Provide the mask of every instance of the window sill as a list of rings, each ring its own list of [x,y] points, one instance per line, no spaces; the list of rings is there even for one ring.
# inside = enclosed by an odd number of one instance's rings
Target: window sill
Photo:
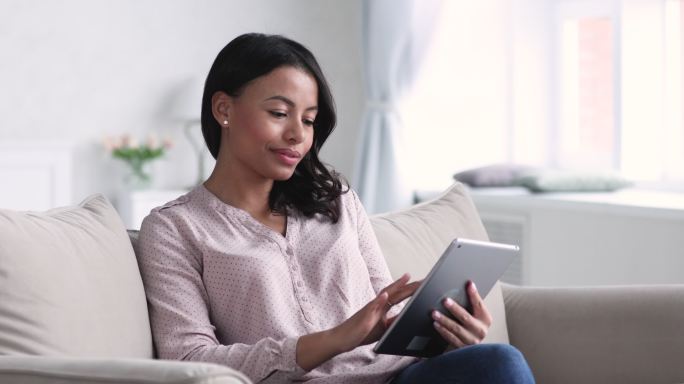
[[[613,192],[591,193],[587,192],[575,193],[532,193],[521,187],[513,187],[509,188],[470,188],[470,195],[476,205],[515,207],[525,210],[532,208],[537,209],[556,209],[597,212],[675,219],[684,219],[684,193],[671,192],[639,188],[628,188]],[[416,191],[416,197],[417,201],[424,201],[435,196],[440,192],[432,191]]]

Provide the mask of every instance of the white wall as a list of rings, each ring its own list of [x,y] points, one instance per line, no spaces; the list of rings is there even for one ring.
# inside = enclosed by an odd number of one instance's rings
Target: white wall
[[[281,33],[308,46],[318,58],[331,84],[338,105],[339,125],[323,150],[323,159],[350,178],[363,102],[363,92],[360,59],[361,24],[360,1],[319,0],[315,1],[293,0],[267,1],[207,0],[203,1],[177,0],[70,0],[54,1],[24,0],[1,0],[0,5],[0,141],[68,139],[76,144],[74,201],[94,192],[115,193],[120,183],[123,166],[105,155],[100,143],[104,136],[128,132],[142,136],[153,130],[161,135],[174,135],[177,145],[166,158],[156,164],[157,186],[168,187],[186,186],[194,181],[195,164],[190,147],[182,134],[180,120],[172,108],[182,92],[189,90],[199,96],[204,78],[218,51],[236,35],[246,32]]]

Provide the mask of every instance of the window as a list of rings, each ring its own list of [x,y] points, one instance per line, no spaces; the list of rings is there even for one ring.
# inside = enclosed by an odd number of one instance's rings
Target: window
[[[682,54],[684,50],[684,0],[499,0],[487,2],[445,2],[430,53],[426,59],[416,89],[401,108],[406,128],[405,139],[408,152],[414,160],[413,177],[418,188],[441,188],[450,182],[453,173],[466,168],[501,162],[510,162],[563,168],[618,171],[633,180],[648,185],[684,187],[684,83]]]
[[[566,167],[575,168],[588,168],[611,169],[617,165],[615,138],[616,140],[615,112],[613,35],[614,23],[610,17],[588,17],[583,18],[564,20],[561,25],[560,67],[560,104],[559,139],[556,145],[558,149],[554,162]]]
[[[664,105],[665,131],[667,154],[663,172],[665,181],[684,183],[684,45],[684,0],[667,0],[665,4],[664,11],[665,79]]]
[[[556,59],[556,76],[550,81],[558,88],[552,99],[557,112],[553,118],[550,146],[556,150],[549,163],[560,167],[599,170],[615,170],[635,181],[653,184],[676,184],[684,181],[684,129],[682,125],[681,78],[682,11],[681,0],[606,0],[598,1],[576,0],[555,0],[554,5],[555,11],[554,52]]]

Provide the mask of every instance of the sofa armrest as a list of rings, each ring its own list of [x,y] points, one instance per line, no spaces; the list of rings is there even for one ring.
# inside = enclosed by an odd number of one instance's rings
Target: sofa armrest
[[[609,382],[632,383],[665,383],[684,382],[684,365],[681,360],[684,355],[684,285],[562,288],[540,288],[505,285],[503,291],[510,342],[525,355],[539,383],[605,383]]]
[[[64,384],[68,383],[89,384],[111,384],[115,383],[146,384],[166,383],[183,384],[247,384],[252,383],[248,378],[239,372],[229,368],[213,364],[146,359],[92,358],[29,356],[0,356],[0,383],[7,384]]]

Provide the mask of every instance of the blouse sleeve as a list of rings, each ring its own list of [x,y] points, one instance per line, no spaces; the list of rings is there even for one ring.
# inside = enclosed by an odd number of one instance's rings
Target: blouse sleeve
[[[251,345],[237,343],[228,345],[220,344],[215,334],[215,329],[210,320],[208,295],[203,282],[201,254],[184,237],[186,231],[180,231],[178,223],[158,211],[154,211],[143,222],[140,233],[138,259],[148,301],[152,332],[158,356],[163,359],[187,360],[222,364],[242,372],[256,383],[268,377],[280,380],[290,380],[302,375],[306,372],[296,364],[296,337],[280,339],[264,338]]]
[[[366,263],[373,288],[377,294],[384,288],[393,282],[392,278],[376,237],[369,218],[356,192],[350,189],[350,192],[356,218],[359,246],[360,251]]]

